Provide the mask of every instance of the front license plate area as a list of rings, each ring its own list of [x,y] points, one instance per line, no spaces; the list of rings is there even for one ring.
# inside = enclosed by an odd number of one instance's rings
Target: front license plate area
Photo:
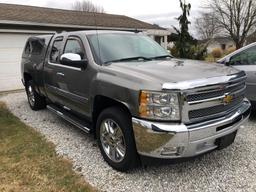
[[[223,137],[216,139],[215,143],[218,147],[219,150],[220,148],[220,150],[225,148],[229,146],[234,142],[237,132],[238,131],[236,131],[232,133]]]

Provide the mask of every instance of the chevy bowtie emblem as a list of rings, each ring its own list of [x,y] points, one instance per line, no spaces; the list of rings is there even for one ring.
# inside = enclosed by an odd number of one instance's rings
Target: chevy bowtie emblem
[[[228,105],[229,104],[233,101],[234,97],[234,96],[226,94],[223,100],[224,105]]]

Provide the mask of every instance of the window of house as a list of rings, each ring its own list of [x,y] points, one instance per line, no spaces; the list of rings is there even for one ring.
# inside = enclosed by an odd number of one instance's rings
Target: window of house
[[[50,55],[50,62],[53,63],[59,63],[59,60],[61,52],[62,45],[63,41],[61,37],[61,39],[59,38],[57,39],[55,39],[54,43],[53,41],[52,49]]]
[[[226,44],[221,44],[221,48],[222,50],[226,50]]]

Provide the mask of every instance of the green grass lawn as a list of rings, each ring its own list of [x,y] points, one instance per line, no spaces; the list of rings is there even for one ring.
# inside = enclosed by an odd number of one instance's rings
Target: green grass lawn
[[[0,102],[0,191],[3,192],[7,191],[20,192],[64,192],[68,191],[81,192],[86,192],[97,191],[86,183],[81,176],[79,176],[72,170],[72,166],[70,162],[57,156],[54,149],[54,145],[48,142],[38,133],[31,128],[27,126],[9,112],[4,104]]]

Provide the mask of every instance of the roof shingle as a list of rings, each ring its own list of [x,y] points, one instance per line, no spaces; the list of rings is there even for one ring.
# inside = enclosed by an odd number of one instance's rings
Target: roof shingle
[[[97,13],[67,10],[57,9],[38,7],[19,5],[11,4],[4,4],[0,3],[0,24],[2,20],[28,22],[47,24],[69,25],[88,26],[108,27],[115,28],[143,29],[162,29],[158,27],[145,22],[140,21],[123,15],[117,15],[102,13]]]

